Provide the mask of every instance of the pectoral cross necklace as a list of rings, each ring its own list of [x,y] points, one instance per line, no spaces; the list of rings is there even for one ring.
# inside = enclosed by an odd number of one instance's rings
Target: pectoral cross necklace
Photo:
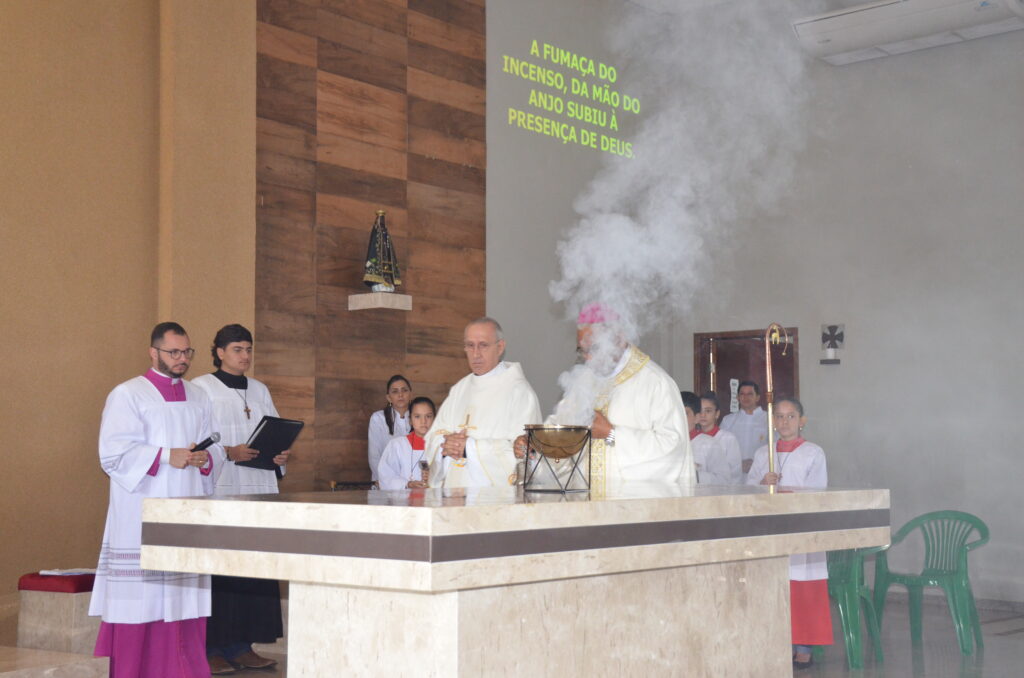
[[[240,390],[238,389],[231,389],[236,392],[243,401],[244,405],[244,412],[246,416],[247,420],[251,418],[251,410],[248,406],[247,401],[247,389]]]

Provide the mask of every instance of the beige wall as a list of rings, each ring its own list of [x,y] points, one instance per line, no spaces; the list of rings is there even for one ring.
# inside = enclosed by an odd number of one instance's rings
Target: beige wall
[[[12,644],[16,577],[41,568],[95,566],[106,507],[107,479],[98,467],[95,442],[105,395],[115,384],[145,369],[148,333],[155,321],[172,317],[191,329],[195,345],[205,347],[220,323],[252,322],[254,266],[254,8],[248,3],[119,0],[61,1],[9,0],[0,4],[0,149],[0,345],[3,403],[0,409],[0,443],[5,459],[0,507],[5,532],[0,567],[0,644]]]

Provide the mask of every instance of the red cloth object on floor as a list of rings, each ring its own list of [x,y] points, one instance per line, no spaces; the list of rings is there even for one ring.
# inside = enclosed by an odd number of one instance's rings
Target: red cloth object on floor
[[[209,678],[211,674],[206,654],[206,617],[171,622],[158,621],[136,624],[112,624],[101,621],[94,656],[110,656],[110,678]]]
[[[799,645],[832,645],[833,638],[827,580],[802,581],[790,580],[792,643]]]
[[[92,592],[95,574],[63,575],[43,575],[36,572],[23,575],[19,578],[18,590],[72,593]]]

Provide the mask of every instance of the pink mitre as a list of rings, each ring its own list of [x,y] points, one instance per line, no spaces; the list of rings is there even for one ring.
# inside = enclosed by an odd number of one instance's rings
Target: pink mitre
[[[610,323],[617,323],[620,319],[619,315],[609,306],[599,303],[593,303],[584,307],[580,312],[577,321],[577,325],[586,325]]]

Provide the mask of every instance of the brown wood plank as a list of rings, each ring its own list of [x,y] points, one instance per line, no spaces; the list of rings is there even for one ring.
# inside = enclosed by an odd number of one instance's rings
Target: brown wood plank
[[[439,131],[411,125],[408,130],[408,148],[409,152],[429,157],[437,158],[450,162],[483,169],[486,168],[486,146],[485,142],[472,139],[450,137]]]
[[[324,490],[331,479],[341,483],[348,482],[369,482],[371,475],[367,459],[366,440],[341,439],[316,440],[317,468],[316,486],[318,490]]]
[[[447,105],[410,96],[408,100],[408,124],[436,130],[448,136],[456,138],[468,138],[483,142],[486,142],[486,120],[484,116],[475,114]]]
[[[451,327],[462,331],[467,323],[483,315],[484,311],[483,305],[477,305],[450,299],[446,299],[419,294],[414,300],[412,311],[407,312],[407,327]],[[462,356],[462,346],[460,342],[449,346],[438,346],[431,352],[444,356]]]
[[[486,62],[482,59],[472,59],[438,47],[417,41],[409,40],[408,45],[408,63],[420,69],[441,77],[463,83],[475,87],[482,88],[486,87]]]
[[[257,0],[257,20],[311,36],[315,34],[317,6],[320,0]]]
[[[321,0],[322,9],[396,34],[405,35],[406,27],[406,0],[330,0]]]
[[[367,240],[374,222],[376,211],[380,209],[386,209],[386,223],[390,234],[396,238],[402,238],[408,233],[407,214],[404,209],[383,206],[378,203],[359,200],[343,196],[327,194],[316,194],[317,224],[353,229],[364,233]]]
[[[482,281],[467,280],[449,271],[444,272],[427,269],[408,268],[403,271],[403,287],[401,291],[413,296],[413,308],[417,308],[417,300],[424,295],[451,300],[471,308],[481,309],[481,314],[485,306],[485,293]],[[408,318],[407,325],[421,322],[431,324],[431,319],[421,319],[419,315]],[[416,247],[415,241],[410,244],[410,251]]]
[[[318,43],[318,66],[321,70],[397,92],[404,92],[406,88],[406,65],[404,60],[393,60],[369,54],[352,47],[331,42],[321,39]]]
[[[407,350],[412,353],[429,354],[435,354],[440,347],[458,346],[462,341],[464,329],[451,326],[440,327],[414,326],[407,327],[406,334]]]
[[[483,196],[476,194],[471,194],[410,181],[406,184],[409,209],[417,209],[437,214],[441,216],[449,216],[468,221],[477,221],[484,224],[485,216],[485,201]]]
[[[316,164],[310,161],[258,149],[257,154],[256,179],[260,183],[285,187],[302,190],[313,190],[316,185]]]
[[[407,145],[406,95],[338,75],[318,70],[317,83],[318,110],[316,118],[319,131],[350,138],[404,152]]]
[[[407,89],[408,94],[424,100],[442,103],[481,116],[485,115],[486,90],[481,87],[470,86],[417,68],[408,68]]]
[[[317,192],[338,195],[376,203],[385,209],[390,206],[406,207],[406,182],[380,175],[357,171],[321,162],[316,164],[316,182]]]
[[[279,154],[307,160],[316,160],[316,136],[303,128],[285,124],[277,121],[263,118],[257,118],[257,149]]]
[[[484,34],[447,23],[421,13],[409,11],[407,22],[407,35],[409,39],[435,46],[469,58],[482,60],[486,59],[486,47]]]
[[[332,43],[349,47],[367,55],[403,64],[407,63],[407,53],[405,31],[405,25],[398,31],[385,30],[361,21],[353,19],[331,11],[320,9],[317,15],[317,36]]]
[[[311,315],[315,313],[315,282],[313,229],[306,227],[269,226],[257,220],[257,239],[256,274],[257,308],[279,310],[302,315]]]
[[[408,154],[408,177],[410,181],[447,188],[458,191],[483,195],[486,187],[486,180],[485,171],[481,169],[453,163],[438,159],[433,159],[415,154]]]
[[[417,12],[456,26],[467,29],[482,35],[486,33],[485,10],[483,6],[462,0],[408,0],[408,8],[410,12]]]
[[[316,130],[316,102],[317,92],[316,69],[284,61],[262,54],[257,54],[257,116],[300,127],[311,132]]]
[[[311,231],[314,223],[315,193],[269,184],[257,183],[257,219],[264,227],[277,226]],[[262,247],[262,243],[258,243],[258,247]]]
[[[280,376],[313,377],[316,373],[315,349],[311,346],[296,346],[290,343],[272,342],[263,341],[260,346],[260,357],[262,368],[266,373]]]
[[[448,384],[453,384],[470,372],[465,357],[442,357],[432,354],[408,353],[404,374],[416,383],[423,382],[432,382]]]
[[[318,341],[321,346],[316,355],[316,371],[319,376],[328,377],[341,377],[357,379],[379,379],[382,375],[389,375],[400,371],[404,360],[404,352],[387,353],[380,350],[353,350],[346,347],[327,348],[328,337],[326,330],[318,330]]]
[[[315,37],[263,22],[257,22],[257,52],[284,61],[315,68],[317,64],[317,42]]]
[[[410,237],[414,239],[409,246],[415,247],[415,241],[424,240],[443,245],[466,247],[481,249],[485,249],[486,231],[483,220],[462,219],[448,215],[442,216],[436,213],[410,207],[408,218],[410,225],[409,229]]]
[[[347,137],[335,135],[321,130],[317,138],[316,156],[318,161],[355,170],[366,171],[392,178],[404,180],[407,176],[407,162],[405,152],[386,147],[368,143]]]
[[[266,385],[270,392],[276,408],[281,413],[286,411],[295,413],[299,411],[308,412],[307,416],[312,417],[315,411],[315,378],[277,375],[270,374],[264,375],[259,369],[259,363],[255,362],[256,371],[260,373],[254,375]],[[308,426],[312,425],[312,419],[302,418]]]
[[[324,405],[319,414],[317,422],[317,438],[328,439],[362,439],[365,447],[368,436],[368,425],[371,414],[387,405],[384,392],[389,373],[376,380],[358,380],[322,378],[317,380],[317,401]]]

